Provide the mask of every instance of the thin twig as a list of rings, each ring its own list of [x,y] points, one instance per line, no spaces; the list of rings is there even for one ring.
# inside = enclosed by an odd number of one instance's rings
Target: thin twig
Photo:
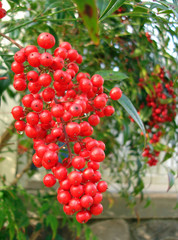
[[[0,77],[0,80],[4,80],[8,79],[8,77]]]
[[[24,174],[25,173],[29,170],[32,164],[32,161],[30,160],[20,173],[18,173],[10,185],[12,186],[17,184],[18,181]]]
[[[12,43],[18,47],[20,49],[22,49],[24,47],[19,44],[14,40],[2,33],[0,33],[0,37],[1,36],[7,39]]]
[[[61,123],[62,123],[63,130],[65,137],[65,141],[68,149],[69,155],[70,160],[72,161],[72,154],[71,149],[69,143],[69,138],[66,131],[64,121],[62,117],[59,119],[61,119]]]

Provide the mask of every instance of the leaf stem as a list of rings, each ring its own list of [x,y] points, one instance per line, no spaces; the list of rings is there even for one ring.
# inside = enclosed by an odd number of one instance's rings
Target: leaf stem
[[[21,49],[24,47],[22,46],[16,42],[16,41],[2,33],[0,33],[0,37],[1,36],[5,38],[11,42],[11,43],[15,45],[20,49]]]

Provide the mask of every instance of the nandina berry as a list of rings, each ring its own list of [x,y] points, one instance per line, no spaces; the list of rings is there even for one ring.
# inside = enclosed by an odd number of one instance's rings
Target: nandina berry
[[[54,54],[55,57],[59,57],[63,59],[64,61],[67,57],[67,50],[66,49],[62,47],[59,47],[55,49]]]
[[[28,62],[30,66],[35,67],[39,67],[40,65],[40,58],[41,54],[37,52],[33,52],[29,54],[28,57]]]
[[[83,178],[86,180],[91,180],[94,175],[94,170],[91,168],[86,168],[83,172]]]
[[[0,19],[4,18],[6,15],[6,10],[2,8],[0,8]]]
[[[83,157],[79,156],[75,156],[72,160],[72,166],[76,169],[80,170],[80,169],[84,168],[85,164],[85,159]]]
[[[115,111],[114,107],[110,106],[106,106],[104,109],[104,112],[105,116],[109,117],[109,116],[113,115]]]
[[[93,126],[95,126],[99,124],[100,122],[100,118],[97,114],[94,114],[90,115],[90,117],[88,119],[89,124]]]
[[[91,151],[90,156],[91,161],[102,162],[105,158],[105,154],[103,150],[101,148],[97,147],[95,149],[94,147]]]
[[[77,117],[81,115],[83,109],[82,109],[81,105],[75,103],[73,104],[69,107],[69,111],[72,115],[73,117]]]
[[[74,122],[71,122],[67,124],[66,127],[66,131],[69,136],[72,137],[78,136],[80,133],[80,125],[78,123]]]
[[[64,205],[63,208],[64,213],[67,215],[72,215],[75,213],[71,210],[73,209],[68,205]]]
[[[97,87],[101,87],[103,85],[104,81],[104,79],[102,78],[103,77],[98,74],[96,74],[92,76],[91,81],[93,85],[93,86]]]
[[[14,127],[15,125],[16,130],[19,131],[24,131],[26,126],[26,123],[24,121],[18,120],[20,121],[16,121]]]
[[[43,163],[43,162],[48,166],[51,168],[55,166],[55,165],[58,161],[58,157],[57,153],[50,150],[47,150],[43,156],[42,165]],[[57,179],[56,175],[55,176]]]
[[[65,167],[61,166],[57,168],[54,172],[55,177],[60,181],[65,180],[67,176],[67,171]]]
[[[19,63],[22,63],[26,61],[26,57],[24,52],[20,51],[16,52],[14,56],[14,60]]]
[[[13,117],[15,120],[19,120],[24,117],[25,113],[24,115],[23,107],[19,106],[14,106],[16,107],[13,107],[11,112],[13,116]]]
[[[27,122],[31,125],[37,125],[39,121],[39,115],[35,112],[29,112],[26,116],[26,118]]]
[[[55,70],[61,70],[64,66],[64,60],[61,58],[57,56],[58,57],[54,57],[53,60],[53,62],[51,66],[52,69]]]
[[[51,187],[55,185],[56,181],[56,179],[53,174],[46,174],[43,179],[43,182],[46,187]]]
[[[122,94],[122,92],[120,88],[116,87],[115,87],[111,89],[110,93],[109,93],[112,100],[119,100],[121,98]]]
[[[98,204],[102,201],[103,197],[103,195],[99,192],[97,192],[93,198],[93,204]]]
[[[70,181],[67,179],[62,180],[64,181],[60,181],[60,188],[64,190],[69,191],[71,187]],[[71,193],[73,196],[72,192]]]
[[[103,212],[103,208],[102,204],[98,203],[100,204],[95,204],[91,206],[90,210],[91,214],[95,215],[95,216],[99,215]]]
[[[38,52],[38,48],[36,46],[32,45],[29,45],[25,47],[24,52],[26,57],[27,57],[31,54],[29,53]]]
[[[31,103],[31,107],[33,111],[37,112],[41,112],[43,108],[43,104],[42,100],[38,99],[34,99]]]
[[[38,81],[38,77],[39,77],[37,72],[33,71],[29,71],[27,74],[27,80],[31,82],[37,82]]]
[[[99,169],[100,165],[100,163],[98,162],[90,161],[92,162],[88,162],[88,168],[91,168],[96,171],[97,170]]]
[[[25,80],[21,78],[15,80],[14,81],[13,85],[16,90],[19,91],[24,91],[26,89],[27,85]]]
[[[54,117],[58,118],[62,117],[64,113],[64,109],[62,105],[61,104],[57,104],[55,105],[51,108],[51,112],[53,116]]]
[[[63,191],[59,192],[57,196],[57,201],[58,199],[59,203],[64,204],[68,204],[71,198],[71,196],[69,192],[67,191]]]
[[[68,49],[68,53],[67,57],[68,57],[70,62],[71,62],[75,61],[78,57],[78,52],[74,49],[70,49],[69,51]]]
[[[42,167],[42,158],[41,158],[35,153],[32,158],[33,164],[38,168]]]
[[[75,186],[79,185],[82,181],[82,177],[80,173],[76,171],[72,171],[68,176],[68,178],[71,184]]]
[[[84,191],[86,195],[89,195],[93,197],[93,195],[94,197],[97,191],[97,188],[95,184],[90,182],[89,182],[87,183],[86,184],[84,188]]]
[[[46,73],[44,73],[40,75],[38,79],[38,83],[42,86],[44,87],[48,87],[52,81],[52,79],[50,75]]]
[[[81,206],[84,208],[88,208],[92,206],[93,202],[93,198],[89,195],[86,195],[82,196],[82,197],[80,201],[81,201]]]
[[[39,46],[45,49],[47,49],[52,48],[55,44],[55,40],[54,36],[49,33],[45,32],[43,33],[42,33],[38,36],[37,41]]]
[[[23,64],[15,61],[11,64],[11,69],[15,74],[19,74],[23,73],[24,69],[24,68]]]
[[[89,211],[81,211],[77,213],[76,216],[76,220],[80,223],[82,224],[88,222],[88,221],[91,217],[91,215]]]
[[[37,131],[36,127],[31,125],[26,125],[25,130],[25,134],[26,132],[27,137],[32,138],[36,138],[38,134]]]
[[[43,110],[40,114],[39,117],[40,115],[40,119],[41,123],[43,123],[48,124],[51,120],[52,122],[52,116],[51,112],[47,110]]]
[[[69,201],[69,205],[74,213],[75,212],[82,210],[80,209],[82,209],[81,204],[79,199],[75,198],[76,199],[72,199]]]
[[[43,158],[43,157],[45,153],[48,149],[48,147],[44,144],[40,144],[36,149],[36,153],[39,158]]]
[[[53,63],[53,58],[51,54],[46,52],[44,54],[43,52],[40,56],[40,61],[41,65],[46,66],[44,67],[48,67],[52,65]]]
[[[105,181],[101,181],[97,184],[97,188],[99,192],[105,192],[107,190],[108,186],[106,182]]]
[[[84,189],[82,185],[74,186],[73,184],[70,188],[71,195],[76,198],[78,198],[82,196],[84,192]]]
[[[40,91],[41,87],[41,85],[37,82],[29,82],[28,84],[28,88],[31,93],[34,94],[38,93]]]
[[[42,91],[42,96],[44,101],[47,102],[52,101],[53,100],[55,96],[55,92],[53,88],[48,87]]]

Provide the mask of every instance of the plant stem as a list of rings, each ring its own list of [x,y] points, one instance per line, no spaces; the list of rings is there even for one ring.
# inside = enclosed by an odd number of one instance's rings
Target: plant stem
[[[0,80],[4,80],[8,79],[8,77],[0,77]]]
[[[1,36],[5,38],[15,45],[20,49],[24,48],[14,40],[2,33],[0,33],[0,37]]]
[[[61,119],[61,123],[62,123],[63,130],[65,137],[65,141],[68,149],[69,155],[70,160],[72,161],[72,154],[71,149],[69,143],[69,138],[66,132],[64,121],[62,117],[59,119]]]

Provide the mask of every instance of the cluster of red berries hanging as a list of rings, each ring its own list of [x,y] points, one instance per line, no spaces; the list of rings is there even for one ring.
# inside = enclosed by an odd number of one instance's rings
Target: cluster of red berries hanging
[[[15,73],[13,86],[18,91],[23,91],[28,88],[30,93],[25,95],[22,99],[22,103],[24,107],[16,106],[12,109],[12,115],[16,120],[15,127],[18,132],[24,131],[28,137],[33,139],[35,152],[32,161],[37,168],[43,167],[53,172],[44,176],[43,182],[48,187],[52,187],[58,179],[60,186],[57,192],[57,199],[63,205],[63,209],[66,214],[71,215],[77,212],[76,217],[77,221],[81,223],[87,222],[92,216],[101,214],[103,210],[102,202],[102,193],[107,190],[107,182],[101,181],[101,174],[98,170],[101,162],[105,159],[105,144],[90,137],[93,132],[93,127],[99,124],[101,117],[110,116],[114,113],[114,109],[111,105],[106,106],[109,99],[118,100],[122,94],[120,88],[115,87],[110,92],[110,98],[104,91],[103,85],[104,80],[100,75],[96,74],[91,77],[88,73],[79,72],[78,64],[82,64],[82,56],[67,42],[63,42],[54,51],[53,55],[46,51],[55,45],[55,39],[50,33],[43,33],[38,36],[37,42],[39,46],[45,50],[45,53],[40,53],[37,47],[33,45],[28,46],[15,53],[14,57],[14,61],[11,66],[12,71]],[[58,153],[62,147],[67,147],[69,156],[60,163]],[[59,142],[64,144],[59,148]],[[24,65],[27,60],[28,64]]]
[[[147,124],[147,131],[150,137],[150,142],[153,146],[151,149],[149,145],[145,148],[145,149],[142,155],[148,158],[148,159],[147,163],[151,166],[152,166],[156,165],[158,161],[157,157],[159,156],[160,152],[161,151],[158,151],[154,150],[154,145],[155,144],[159,142],[162,135],[163,135],[163,131],[162,131],[164,128],[163,124],[169,122],[173,121],[176,115],[175,108],[176,110],[176,96],[174,92],[173,86],[173,82],[172,81],[168,81],[166,77],[165,76],[165,72],[163,68],[160,68],[160,72],[159,73],[155,75],[154,73],[152,74],[155,78],[155,82],[152,81],[153,86],[154,90],[150,91],[151,95],[147,94],[146,99],[146,103],[148,107],[152,108],[152,112],[150,120]],[[140,78],[139,81],[138,86],[144,89],[144,85],[145,85],[149,84],[145,82],[144,79]],[[143,103],[140,107],[140,108],[144,108],[144,104]],[[173,101],[167,101],[168,99]]]
[[[0,19],[1,19],[6,16],[6,10],[2,8],[2,2],[0,0]]]

